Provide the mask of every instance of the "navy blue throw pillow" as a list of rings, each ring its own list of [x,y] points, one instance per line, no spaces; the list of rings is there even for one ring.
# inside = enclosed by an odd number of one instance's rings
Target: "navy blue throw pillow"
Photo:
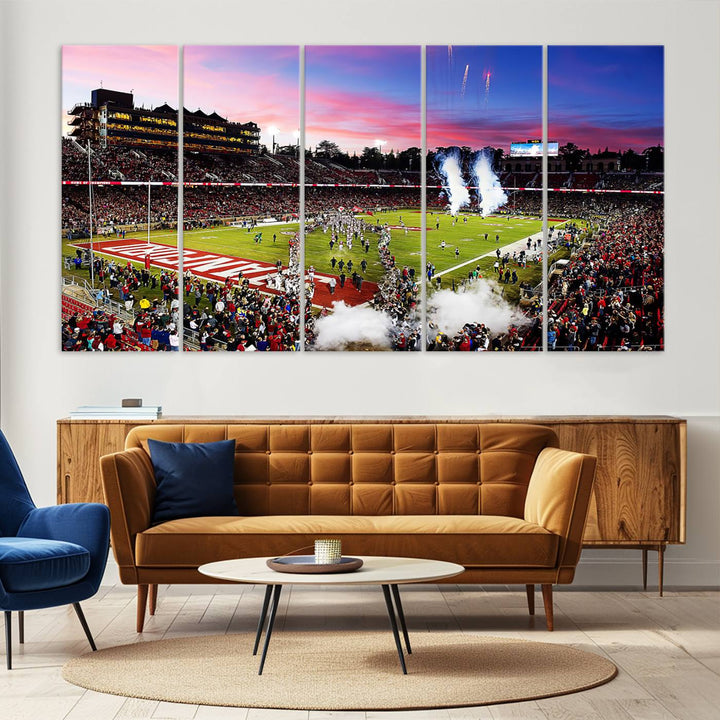
[[[157,488],[152,521],[155,524],[179,518],[207,516],[226,516],[239,514],[233,494],[234,460],[235,440],[204,443],[181,443],[165,442],[147,439],[157,484]]]

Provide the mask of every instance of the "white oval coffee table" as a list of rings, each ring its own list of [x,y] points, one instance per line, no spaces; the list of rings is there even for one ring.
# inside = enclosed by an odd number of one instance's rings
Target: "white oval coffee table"
[[[407,652],[412,653],[398,588],[400,584],[431,582],[454,576],[464,572],[464,567],[454,563],[427,559],[371,556],[357,556],[363,560],[363,566],[355,571],[347,573],[282,573],[271,570],[267,565],[268,557],[227,560],[202,565],[198,569],[200,573],[220,580],[267,585],[257,629],[253,655],[257,653],[269,605],[270,609],[258,674],[262,673],[283,585],[378,585],[382,587],[391,627],[403,673],[407,674],[404,656],[399,636],[398,620],[403,633]]]

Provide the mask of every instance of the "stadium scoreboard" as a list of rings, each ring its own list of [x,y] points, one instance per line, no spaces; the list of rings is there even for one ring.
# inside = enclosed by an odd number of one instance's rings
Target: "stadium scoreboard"
[[[528,140],[524,142],[511,142],[510,157],[541,157],[543,153],[543,145],[541,140]],[[547,145],[548,149],[548,156],[558,156],[559,152],[559,143],[556,141],[548,141]]]

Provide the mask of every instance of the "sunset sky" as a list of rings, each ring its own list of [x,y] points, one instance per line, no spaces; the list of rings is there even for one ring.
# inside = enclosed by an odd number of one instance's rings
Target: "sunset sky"
[[[659,46],[550,46],[548,50],[548,87],[549,138],[563,144],[571,142],[592,152],[608,147],[612,150],[632,148],[639,152],[650,146],[663,143],[663,48]],[[511,141],[541,137],[541,48],[526,46],[432,46],[427,48],[427,100],[428,148],[433,149],[439,145],[468,145],[474,148],[490,145],[502,147],[508,152]],[[486,81],[490,72],[489,89]]]
[[[421,48],[417,46],[307,46],[305,58],[306,82],[306,147],[314,147],[324,139],[337,143],[344,151],[361,153],[364,147],[375,147],[377,139],[384,141],[383,152],[398,151],[413,146],[421,147]]]
[[[663,110],[664,67],[662,46],[591,46],[557,47],[551,46],[548,51],[549,79],[549,136],[564,144],[569,141],[594,153],[599,149],[624,150],[631,148],[639,152],[652,145],[663,144],[664,115]]]
[[[420,46],[309,46],[305,48],[306,94],[306,146],[314,147],[325,138],[351,153],[384,140],[383,152],[420,145]],[[561,144],[572,142],[593,152],[600,148],[641,150],[663,142],[663,48],[659,46],[550,46],[548,50],[549,82],[549,136]],[[498,146],[508,151],[511,141],[541,137],[542,58],[540,46],[442,46],[427,47],[427,142],[429,150],[441,145]],[[275,127],[277,144],[294,144],[299,124],[299,53],[298,46],[189,46],[184,48],[184,103],[189,110],[215,111],[234,122],[254,121],[261,127],[261,142],[271,147],[270,127]],[[66,113],[76,103],[90,102],[90,91],[98,87],[134,93],[136,106],[178,105],[178,48],[174,46],[115,46],[63,46],[62,103],[63,134],[67,133]]]
[[[200,109],[207,113],[215,111],[232,121],[239,122],[254,121],[261,129],[261,142],[271,149],[272,133],[268,130],[274,126],[279,132],[274,133],[276,143],[282,145],[297,144],[294,134],[299,130],[299,46],[185,46],[184,51],[184,70],[185,74],[184,101],[188,110]]]
[[[166,102],[176,108],[178,103],[178,46],[129,46],[125,45],[99,46],[65,45],[62,50],[62,134],[67,134],[66,114],[77,103],[89,103],[91,91],[100,87],[123,92],[133,92],[136,106],[154,107]]]
[[[427,47],[427,147],[432,150],[439,146],[465,145],[477,150],[486,146],[503,147],[509,154],[510,142],[542,137],[542,55],[540,46],[443,46]],[[488,72],[490,76],[489,89],[487,81]]]
[[[261,128],[261,141],[269,147],[273,139],[267,128],[277,127],[276,143],[291,144],[297,142],[293,134],[299,127],[299,50],[297,46],[280,47],[266,46],[184,46],[184,105],[190,110],[215,111],[232,121],[240,122],[255,121]],[[178,47],[174,46],[63,46],[63,115],[77,103],[90,102],[90,91],[99,87],[133,93],[136,106],[154,107],[166,102],[176,108],[178,104]]]

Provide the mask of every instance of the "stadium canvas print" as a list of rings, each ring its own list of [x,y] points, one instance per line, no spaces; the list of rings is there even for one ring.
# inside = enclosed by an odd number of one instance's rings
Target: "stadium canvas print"
[[[299,340],[300,245],[299,240],[299,48],[295,46],[185,46],[184,51],[184,101],[187,109],[184,126],[184,289],[185,293],[184,338],[187,349],[235,351],[294,351]]]
[[[178,48],[174,46],[87,46],[63,46],[62,101],[62,349],[99,351],[178,350],[180,322],[177,267],[178,79]]]
[[[664,347],[664,50],[662,46],[327,46],[67,45],[62,50],[61,350],[66,351],[220,351],[662,351]]]
[[[427,240],[425,278],[427,291],[428,349],[432,351],[542,350],[542,175],[538,157],[542,156],[542,48],[531,46],[432,46],[427,48]],[[514,157],[512,149],[519,140],[538,150],[534,159]]]
[[[415,46],[310,46],[305,49],[306,98],[305,103],[305,286],[306,290],[305,347],[311,350],[420,350],[420,321],[421,223],[421,47]]]
[[[664,349],[664,181],[663,46],[551,46],[548,50],[548,111],[549,137],[559,140],[559,157],[550,161],[548,210],[550,227],[549,244],[568,257],[550,266],[548,290],[548,349],[556,351],[655,351]]]

